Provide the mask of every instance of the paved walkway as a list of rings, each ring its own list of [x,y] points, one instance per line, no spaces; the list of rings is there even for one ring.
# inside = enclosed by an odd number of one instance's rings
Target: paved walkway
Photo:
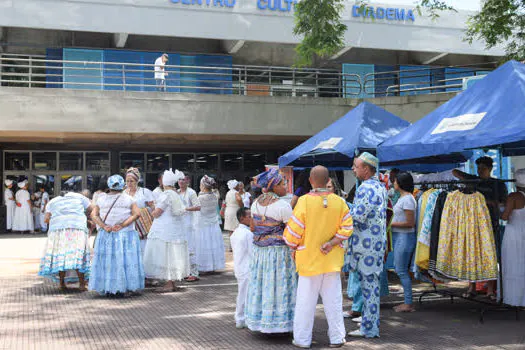
[[[56,286],[36,276],[41,251],[45,240],[44,236],[26,236],[0,235],[0,349],[228,349],[292,349],[290,336],[265,336],[251,333],[247,330],[236,330],[233,318],[235,306],[236,286],[230,263],[224,273],[204,276],[197,284],[185,284],[183,292],[159,295],[147,290],[140,296],[124,298],[106,298],[93,293],[59,292]],[[386,299],[382,305],[382,321],[381,338],[372,340],[350,339],[345,348],[372,349],[387,348],[398,349],[525,349],[525,313],[521,312],[522,320],[517,322],[512,311],[486,313],[484,325],[479,322],[478,305],[465,301],[457,301],[453,304],[440,298],[424,302],[414,314],[396,314],[390,308],[401,300],[398,295]],[[321,305],[318,305],[313,348],[326,348],[328,344],[326,333],[327,327]],[[415,298],[427,286],[416,286]],[[355,326],[347,322],[347,330],[354,330]]]

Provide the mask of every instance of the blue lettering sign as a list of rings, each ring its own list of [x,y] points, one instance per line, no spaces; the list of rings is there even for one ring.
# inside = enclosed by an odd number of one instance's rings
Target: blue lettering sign
[[[293,4],[294,5],[299,1],[297,0],[257,0],[257,7],[261,10],[266,10],[286,12],[291,12],[293,8]]]
[[[396,20],[399,20],[404,21],[405,19],[405,11],[404,9],[400,9],[396,8],[395,11],[396,16]]]
[[[379,7],[375,8],[371,6],[364,8],[359,5],[353,5],[352,10],[352,17],[359,17],[379,19],[386,19],[391,21],[395,20],[400,21],[410,20],[415,21],[415,15],[412,9],[407,10],[400,8],[387,8]]]
[[[407,21],[409,19],[413,21],[414,23],[415,19],[415,16],[412,10],[408,10],[407,17],[406,16]]]
[[[195,4],[202,5],[202,0],[192,0],[192,4]]]
[[[216,5],[220,4],[220,6],[224,6],[223,4],[223,0],[214,0],[214,6],[218,6]]]
[[[191,5],[192,4],[191,0],[182,0],[182,4]]]
[[[264,10],[268,7],[268,5],[267,0],[258,0],[257,4],[259,9]]]
[[[393,8],[387,8],[386,12],[387,14],[386,13],[386,18],[389,20],[393,20],[395,19],[394,15],[395,17],[395,9]]]
[[[360,6],[356,5],[354,5],[352,9],[352,16],[355,17],[360,17]]]
[[[373,7],[368,7],[366,10],[367,15],[365,16],[368,18],[375,18],[374,9]]]
[[[385,9],[380,7],[378,9],[377,7],[376,14],[376,18],[379,19],[384,19],[385,17]]]

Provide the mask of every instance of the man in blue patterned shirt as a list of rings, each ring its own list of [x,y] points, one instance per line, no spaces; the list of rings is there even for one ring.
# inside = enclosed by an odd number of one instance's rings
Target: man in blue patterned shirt
[[[361,328],[348,334],[351,336],[372,338],[379,337],[380,311],[380,289],[379,276],[383,269],[383,262],[387,241],[386,235],[387,223],[386,213],[388,198],[387,191],[377,178],[376,174],[379,163],[378,158],[365,151],[359,157],[354,159],[353,171],[358,179],[362,182],[357,191],[353,205],[350,211],[354,222],[354,232],[349,243],[348,253],[349,257],[348,262],[350,270],[358,273],[361,288],[364,300]]]

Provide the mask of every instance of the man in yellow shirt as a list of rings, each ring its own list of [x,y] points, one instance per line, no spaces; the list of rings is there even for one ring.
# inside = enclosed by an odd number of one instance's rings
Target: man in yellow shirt
[[[340,273],[344,260],[344,249],[341,243],[348,239],[353,231],[352,219],[346,202],[340,197],[330,192],[326,188],[329,178],[329,173],[327,168],[320,166],[311,169],[310,180],[313,190],[308,194],[300,197],[284,232],[284,239],[288,246],[294,250],[296,265],[299,276],[293,330],[294,336],[293,345],[302,348],[307,348],[311,346],[313,326],[316,306],[319,295],[321,295],[329,328],[330,347],[341,347],[345,342],[345,330],[342,306],[342,293]]]

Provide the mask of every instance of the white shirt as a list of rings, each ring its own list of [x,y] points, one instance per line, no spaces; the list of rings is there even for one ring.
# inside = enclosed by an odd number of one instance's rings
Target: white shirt
[[[253,239],[253,234],[247,226],[243,224],[240,224],[230,237],[230,241],[233,252],[234,264],[234,271],[236,278],[244,278],[248,277],[250,273],[250,269],[249,267],[252,253]]]
[[[245,208],[250,208],[251,206],[251,194],[249,192],[245,192],[241,197]]]
[[[397,202],[393,209],[394,211],[393,222],[406,222],[405,210],[416,211],[417,203],[415,199],[411,194],[407,194],[407,195],[400,197]],[[408,233],[415,232],[415,227],[409,228],[400,228],[396,227],[391,229],[393,232],[397,232]]]
[[[8,205],[15,205],[15,202],[13,193],[11,189],[7,188],[4,191],[4,196],[5,204]]]
[[[140,209],[148,207],[147,206],[147,202],[152,202],[156,199],[155,198],[152,191],[146,188],[141,187],[137,187],[137,189],[134,195],[132,196],[126,191],[127,194],[131,196],[135,201],[137,205]]]
[[[158,58],[157,58],[155,62],[155,68],[154,66],[155,75],[155,79],[165,79],[165,64],[163,61],[162,56]]]

